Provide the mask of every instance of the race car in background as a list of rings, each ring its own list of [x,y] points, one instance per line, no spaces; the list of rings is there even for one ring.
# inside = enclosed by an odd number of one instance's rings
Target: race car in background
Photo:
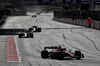
[[[36,15],[32,15],[31,17],[38,17]]]
[[[61,46],[49,46],[51,47],[48,46],[43,48],[45,49],[41,51],[41,56],[43,59],[47,59],[48,58],[62,60],[67,59],[71,59],[76,58],[76,60],[81,60],[79,59],[84,58],[84,55],[81,51],[77,50],[75,52],[71,52],[71,50],[67,51],[69,50],[66,50],[66,48],[62,48]]]
[[[25,30],[23,31],[25,32],[18,32],[19,38],[33,38],[33,33],[29,32],[31,31]]]
[[[32,32],[41,32],[41,28],[37,26],[33,25],[35,26],[31,26],[28,30]]]
[[[18,32],[19,38],[33,38],[33,32],[41,32],[41,28],[37,26],[36,27],[35,25],[31,27],[27,30],[28,29],[24,29],[24,31]]]

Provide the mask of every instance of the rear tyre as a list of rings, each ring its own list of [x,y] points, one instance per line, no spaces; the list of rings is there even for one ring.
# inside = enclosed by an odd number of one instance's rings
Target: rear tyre
[[[42,51],[41,52],[41,56],[43,59],[47,59],[48,57],[48,53],[49,55],[48,51],[44,50]]]
[[[81,52],[79,51],[75,51],[75,54],[76,60],[80,60],[81,58]]]
[[[80,60],[82,58],[76,58],[76,60]]]
[[[82,58],[84,58],[84,54],[82,54]]]
[[[41,32],[41,28],[39,28],[38,27],[37,32]]]
[[[33,38],[33,33],[30,33],[30,38]]]

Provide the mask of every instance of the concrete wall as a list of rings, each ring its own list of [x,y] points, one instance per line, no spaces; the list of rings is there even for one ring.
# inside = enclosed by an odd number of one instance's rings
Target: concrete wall
[[[70,18],[59,18],[53,17],[54,20],[65,23],[78,25],[88,27],[87,21],[89,20],[85,20],[79,19],[73,20]],[[92,21],[91,29],[92,28],[100,30],[100,21]]]

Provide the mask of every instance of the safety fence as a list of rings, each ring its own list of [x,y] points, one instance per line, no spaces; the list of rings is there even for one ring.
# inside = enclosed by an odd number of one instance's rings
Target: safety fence
[[[77,19],[73,20],[70,18],[61,18],[53,17],[54,20],[65,23],[73,24],[83,26],[88,27],[87,21],[89,20],[83,19]],[[93,19],[91,26],[91,28],[97,29],[100,30],[100,21],[94,21]]]
[[[59,9],[61,10],[55,10],[54,13],[54,17],[61,18],[72,18],[73,20],[76,19],[88,19],[88,17],[90,17],[94,20],[96,21],[100,21],[100,11],[69,11],[63,10]]]
[[[0,10],[0,26],[5,22],[7,15],[10,15],[10,10]]]
[[[10,15],[10,10],[0,10],[0,15],[5,15],[3,14]]]
[[[0,26],[4,23],[7,16],[5,15],[1,18],[0,22]]]
[[[0,27],[4,22],[4,20],[0,20]]]

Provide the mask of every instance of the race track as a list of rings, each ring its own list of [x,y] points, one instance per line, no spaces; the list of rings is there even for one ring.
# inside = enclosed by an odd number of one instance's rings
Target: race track
[[[27,13],[30,15],[26,16],[9,16],[7,19],[6,23],[3,28],[19,28],[19,29],[23,28],[27,29],[32,26],[35,25],[36,25],[42,28],[42,32],[38,33],[33,33],[34,37],[35,38],[18,38],[17,34],[16,36],[15,36],[17,40],[18,46],[19,51],[21,59],[21,62],[17,63],[15,63],[16,65],[14,66],[100,66],[100,31],[98,30],[93,29],[80,26],[73,25],[69,24],[61,23],[53,20],[53,14],[51,13],[42,13],[36,17],[32,17],[30,16],[34,14],[32,13]],[[74,60],[64,60],[46,59],[42,59],[41,56],[41,51],[43,50],[44,46],[58,46],[56,45],[61,45],[67,48],[68,49],[72,49],[72,51],[79,50],[80,50],[84,53],[85,57],[84,59],[80,60],[72,59]],[[6,65],[0,65],[1,66],[13,66],[14,63],[6,63]],[[6,40],[6,37],[8,36],[0,36],[0,39]],[[4,43],[6,47],[6,42],[4,42]],[[53,28],[51,29],[46,29],[48,28]],[[4,56],[5,55],[6,53],[4,52]],[[5,60],[3,64],[6,62]],[[4,47],[5,49],[7,48],[5,47]],[[2,50],[5,51],[7,50]],[[5,57],[4,59],[6,59]],[[2,61],[1,59],[0,61]],[[57,29],[54,29],[55,28]]]

